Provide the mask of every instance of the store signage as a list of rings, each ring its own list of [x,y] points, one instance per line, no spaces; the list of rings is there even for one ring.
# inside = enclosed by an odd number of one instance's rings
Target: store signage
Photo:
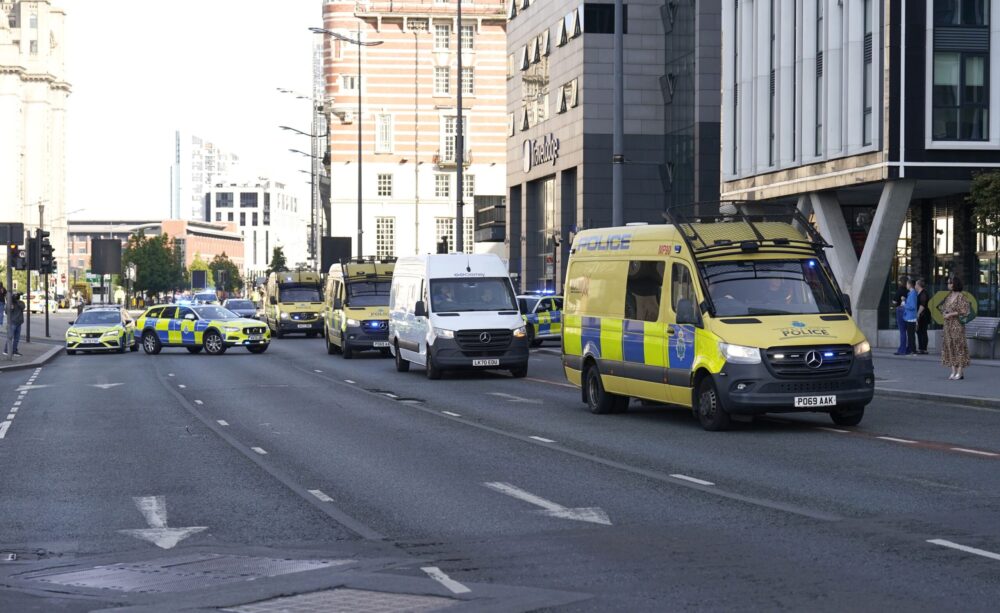
[[[558,158],[559,154],[559,140],[553,133],[544,136],[540,139],[530,139],[524,141],[523,150],[523,170],[527,173],[534,167],[550,161],[554,165]]]

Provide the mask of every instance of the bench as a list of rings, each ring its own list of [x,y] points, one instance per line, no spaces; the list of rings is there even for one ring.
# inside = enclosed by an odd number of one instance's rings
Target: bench
[[[998,330],[1000,327],[1000,317],[977,317],[965,325],[966,339],[978,340],[990,343],[991,349],[990,355],[991,359],[995,359],[995,352]]]

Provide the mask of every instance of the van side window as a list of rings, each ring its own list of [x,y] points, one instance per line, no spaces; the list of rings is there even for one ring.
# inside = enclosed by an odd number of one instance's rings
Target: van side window
[[[692,277],[689,269],[686,265],[679,263],[673,263],[671,271],[671,302],[674,313],[679,313],[683,310],[690,314],[696,313],[694,306],[696,301]]]
[[[664,262],[650,261],[629,261],[626,289],[625,310],[625,319],[648,321],[652,322],[658,319],[660,300],[663,282]]]

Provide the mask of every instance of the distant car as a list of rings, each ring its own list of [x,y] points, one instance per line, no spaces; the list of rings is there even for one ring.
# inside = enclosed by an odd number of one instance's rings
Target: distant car
[[[43,296],[33,296],[30,302],[29,309],[31,313],[44,313],[46,304]],[[58,307],[58,303],[54,298],[50,298],[48,302],[48,309],[49,313],[54,313]]]
[[[200,292],[192,295],[192,303],[198,305],[204,304],[219,305],[219,301],[215,292]]]
[[[90,307],[73,322],[66,333],[66,353],[72,355],[79,351],[116,351],[122,354],[126,349],[137,351],[138,345],[135,333],[134,323],[125,311],[119,308],[109,307]]]
[[[136,321],[135,327],[145,352],[149,354],[158,354],[163,347],[183,347],[193,354],[205,349],[207,353],[214,355],[223,354],[229,347],[244,346],[252,353],[263,353],[269,347],[270,333],[266,325],[258,321],[241,317],[218,305],[194,305],[190,306],[158,305],[146,310]]]
[[[257,319],[258,311],[256,306],[251,300],[243,299],[228,299],[223,302],[222,307],[227,309],[240,316],[251,319]]]
[[[544,340],[556,340],[561,337],[562,327],[562,320],[561,316],[563,301],[563,296],[540,294],[517,295],[518,304],[526,325],[529,345],[533,347],[540,346]]]

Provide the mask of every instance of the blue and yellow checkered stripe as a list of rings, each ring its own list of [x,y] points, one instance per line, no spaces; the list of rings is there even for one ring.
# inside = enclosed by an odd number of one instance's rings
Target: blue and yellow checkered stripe
[[[690,370],[693,366],[695,357],[695,326],[620,319],[569,315],[565,318],[563,334],[564,354],[571,356],[591,355],[600,360],[638,364],[658,367]]]
[[[536,336],[553,334],[551,335],[557,335],[561,333],[563,328],[562,317],[561,311],[549,311],[551,312],[535,313],[524,316],[526,324],[534,327],[534,332]]]
[[[203,320],[196,321],[193,326],[183,326],[185,320],[177,319],[147,319],[138,323],[142,326],[137,326],[137,330],[144,331],[151,328],[155,331],[161,343],[165,345],[189,345],[196,346],[202,344],[204,331],[209,327],[210,322]]]

